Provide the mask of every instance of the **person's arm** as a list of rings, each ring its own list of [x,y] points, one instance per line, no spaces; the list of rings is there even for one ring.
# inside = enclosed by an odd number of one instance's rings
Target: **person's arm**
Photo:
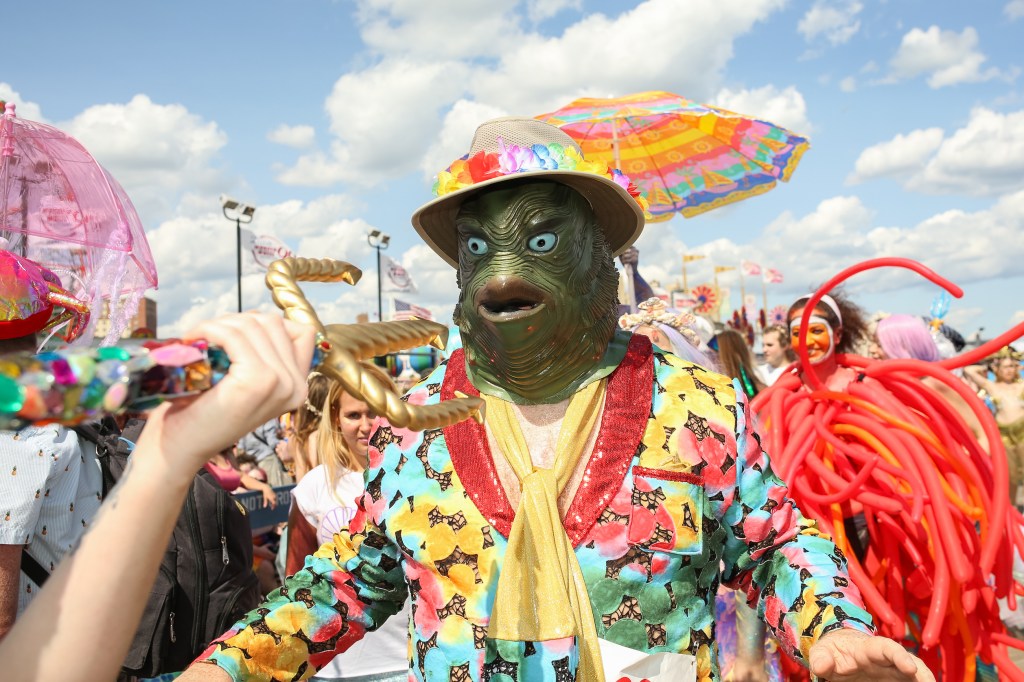
[[[970,381],[974,383],[977,388],[984,390],[992,395],[992,383],[988,378],[988,367],[980,365],[969,365],[963,368],[964,374]]]
[[[738,402],[736,413],[736,478],[727,490],[707,490],[712,498],[722,497],[720,513],[726,533],[723,580],[727,586],[747,591],[748,603],[756,603],[758,612],[786,653],[810,668],[813,675],[828,677],[839,666],[843,666],[844,679],[934,680],[923,664],[892,640],[874,636],[873,620],[864,607],[860,594],[845,570],[845,560],[829,537],[818,530],[816,522],[805,518],[789,496],[786,484],[774,473],[753,426],[752,417],[738,382],[734,382]]]
[[[263,496],[263,506],[266,507],[276,508],[277,503],[276,496],[271,486],[248,475],[240,472],[240,483],[243,488],[250,491],[261,491]]]
[[[131,459],[131,466],[107,499],[75,554],[64,560],[0,646],[7,681],[60,679],[86,682],[115,678],[125,657],[172,530],[193,475],[210,456],[262,422],[300,403],[305,393],[305,380],[312,354],[314,329],[289,323],[274,315],[245,314],[227,317],[198,326],[186,338],[203,338],[223,347],[233,362],[225,379],[187,404],[164,405],[152,412]]]
[[[0,548],[0,641],[4,638],[13,626],[17,615],[21,555],[24,548],[20,545],[2,544]]]
[[[265,546],[261,545],[254,545],[253,550],[254,556],[266,560],[270,562],[274,562],[277,555]]]
[[[729,598],[735,599],[736,639],[736,653],[730,678],[732,682],[768,682],[769,678],[767,673],[765,661],[766,627],[763,621],[758,616],[756,611],[748,606],[737,592],[729,592]]]

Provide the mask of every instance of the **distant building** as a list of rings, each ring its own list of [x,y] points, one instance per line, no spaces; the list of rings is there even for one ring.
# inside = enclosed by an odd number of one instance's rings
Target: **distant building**
[[[157,326],[157,302],[147,297],[140,298],[137,312],[131,319],[121,334],[122,338],[136,337],[155,338]],[[109,330],[110,326],[108,301],[104,301],[98,318],[95,323],[94,338],[104,338]]]

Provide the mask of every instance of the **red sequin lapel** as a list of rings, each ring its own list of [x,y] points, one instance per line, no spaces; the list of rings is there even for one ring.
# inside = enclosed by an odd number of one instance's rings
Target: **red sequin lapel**
[[[585,473],[564,521],[566,531],[574,547],[581,543],[611,499],[620,488],[645,429],[652,405],[653,373],[652,347],[648,338],[635,334],[630,341],[625,358],[609,377],[604,407],[595,447],[588,460]],[[459,479],[480,512],[497,531],[507,538],[515,515],[498,477],[483,426],[470,419],[443,429],[446,444]],[[454,399],[456,391],[478,397],[479,391],[468,381],[463,350],[458,349],[449,358],[441,391],[442,400]]]

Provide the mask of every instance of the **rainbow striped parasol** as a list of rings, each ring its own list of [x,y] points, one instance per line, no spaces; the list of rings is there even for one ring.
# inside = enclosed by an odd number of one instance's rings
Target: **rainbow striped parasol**
[[[652,91],[611,99],[582,98],[565,107],[536,118],[560,127],[579,143],[587,159],[604,162],[629,176],[649,202],[654,221],[669,219],[677,211],[688,217],[769,191],[779,180],[788,181],[809,144],[808,140],[774,124],[711,106],[699,104],[677,95],[661,91]]]

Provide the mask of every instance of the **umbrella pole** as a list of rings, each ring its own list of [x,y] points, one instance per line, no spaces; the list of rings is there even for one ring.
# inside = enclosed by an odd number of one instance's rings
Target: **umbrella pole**
[[[742,267],[739,272],[740,277],[741,293],[741,312],[746,313],[745,308],[746,304],[745,285],[745,280],[743,274]]]
[[[768,313],[767,308],[767,301],[766,286],[763,274],[762,273],[762,277],[761,286],[762,284],[763,307],[765,318],[766,325],[768,321],[767,317]]]
[[[613,153],[615,169],[621,171],[621,164],[620,153],[617,129],[618,125],[618,118],[612,118],[612,131]]]
[[[715,308],[714,309],[714,318],[716,322],[720,321],[721,312],[720,309],[723,303],[718,280],[718,270],[716,265],[714,273],[714,286],[715,294],[717,299]]]
[[[682,258],[682,285],[684,294],[689,291],[688,283],[687,278],[686,257],[685,253]]]

